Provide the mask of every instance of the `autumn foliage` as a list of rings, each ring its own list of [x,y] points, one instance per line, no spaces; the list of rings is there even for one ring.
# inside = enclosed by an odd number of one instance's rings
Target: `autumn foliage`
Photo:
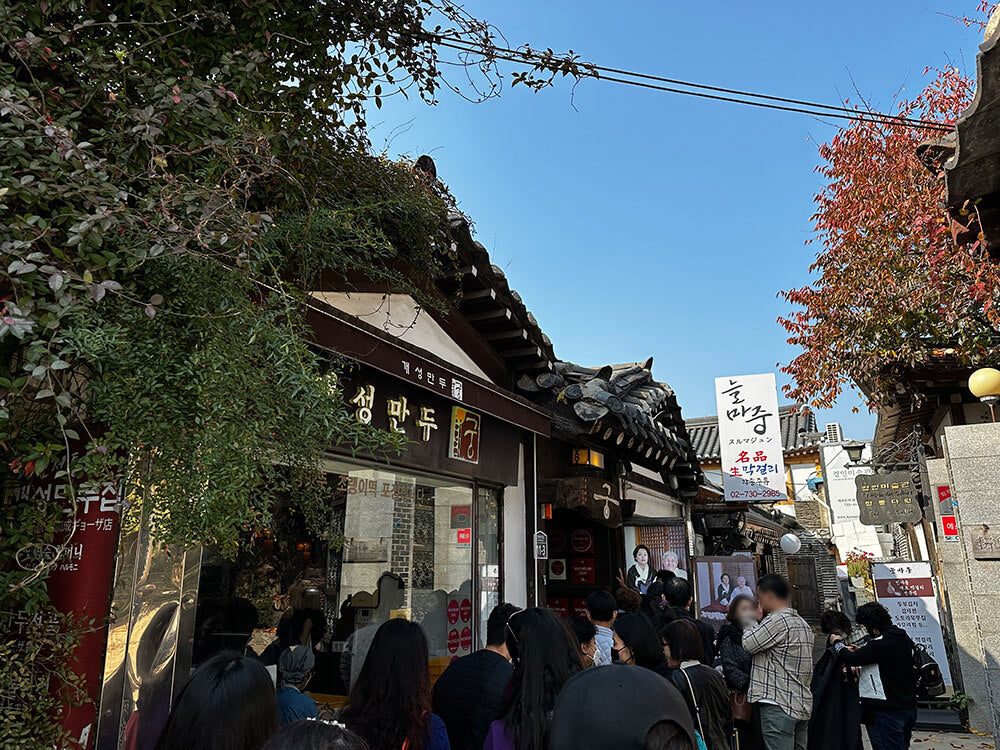
[[[827,409],[847,387],[860,387],[874,407],[894,399],[900,372],[946,354],[955,362],[972,365],[995,355],[1000,312],[996,307],[1000,294],[1000,273],[978,242],[960,247],[954,240],[944,205],[944,181],[918,160],[917,146],[942,134],[921,128],[861,122],[842,130],[819,150],[824,163],[817,169],[827,183],[816,196],[815,238],[821,249],[810,269],[818,277],[812,284],[780,294],[799,309],[778,320],[789,333],[788,341],[803,351],[782,370],[792,376],[793,384],[785,389],[789,398]],[[953,125],[974,95],[974,82],[951,68],[939,71],[917,98],[898,102],[899,115]]]

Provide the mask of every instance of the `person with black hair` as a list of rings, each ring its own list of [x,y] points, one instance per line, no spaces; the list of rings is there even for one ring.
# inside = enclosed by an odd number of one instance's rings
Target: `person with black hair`
[[[859,702],[858,682],[853,670],[845,666],[836,646],[842,641],[848,642],[853,629],[851,622],[843,612],[828,609],[822,613],[820,619],[820,629],[827,637],[827,647],[814,668],[811,686],[813,698],[813,712],[809,722],[808,735],[808,747],[812,750],[856,750],[861,744],[861,708]]]
[[[716,670],[703,664],[703,645],[699,632],[691,620],[678,619],[666,625],[663,630],[669,665],[673,670],[668,677],[681,694],[690,710],[695,729],[700,732],[708,750],[729,750],[732,733],[732,717],[730,700],[724,679]]]
[[[579,647],[580,653],[581,665],[584,669],[597,665],[596,627],[592,621],[586,618],[578,616],[572,616],[568,621],[567,625],[574,636]]]
[[[760,746],[759,729],[754,721],[747,694],[749,689],[752,657],[742,646],[743,629],[757,625],[757,604],[754,598],[744,595],[738,595],[732,598],[726,617],[727,621],[720,630],[717,639],[717,656],[724,680],[730,692],[730,701],[735,732],[737,750],[753,750]]]
[[[615,620],[613,658],[616,663],[639,666],[655,672],[667,678],[672,671],[666,661],[662,643],[657,632],[645,616],[637,614],[626,614]]]
[[[776,574],[767,574],[757,582],[758,601],[765,616],[759,624],[743,629],[742,645],[753,657],[749,695],[750,701],[755,704],[759,714],[764,745],[769,750],[805,750],[807,743],[807,727],[812,708],[812,695],[810,690],[814,636],[811,628],[790,605],[790,586],[784,578]]]
[[[648,587],[640,608],[641,613],[648,618],[657,632],[668,622],[676,618],[673,611],[669,609],[664,595],[664,584],[658,580],[654,580]]]
[[[157,744],[157,750],[259,750],[278,727],[279,720],[274,686],[265,666],[260,661],[232,652],[221,652],[209,658],[195,670],[178,696]]]
[[[433,711],[444,720],[452,750],[481,750],[492,722],[499,714],[505,692],[513,672],[505,639],[507,622],[520,608],[508,603],[502,603],[493,608],[487,621],[486,644],[484,649],[457,659],[447,667],[434,686],[432,703]]]
[[[362,739],[338,722],[319,720],[299,720],[282,727],[264,746],[263,750],[369,750],[368,746]]]
[[[864,722],[874,750],[905,750],[909,745],[917,714],[916,705],[916,676],[913,664],[913,643],[907,633],[893,623],[890,615],[884,606],[875,601],[858,607],[855,621],[869,633],[869,641],[863,646],[845,646],[837,635],[831,636],[844,664],[850,667],[861,667],[861,702]]]
[[[483,750],[545,750],[548,746],[549,721],[558,694],[568,679],[581,670],[578,650],[568,629],[550,610],[539,608],[531,608],[515,613],[506,625],[506,644],[513,660],[514,670],[500,718],[491,725]]]
[[[696,737],[689,713],[682,697],[669,682],[647,670],[618,665],[613,665],[601,669],[584,671],[571,678],[560,692],[553,711],[549,750],[697,750]]]
[[[399,750],[403,745],[409,750],[451,750],[444,722],[431,709],[427,638],[420,625],[404,619],[389,619],[377,629],[341,717],[346,726],[366,741],[371,750]]]
[[[627,571],[626,580],[626,585],[641,594],[645,594],[648,587],[655,577],[655,570],[652,560],[652,556],[647,546],[640,544],[635,547],[632,554],[634,563]]]
[[[696,620],[691,613],[691,606],[693,602],[693,591],[689,581],[680,577],[675,577],[664,584],[663,594],[676,619],[686,619],[692,621],[698,629],[703,642],[703,663],[711,665],[715,651],[715,632],[712,626],[701,620]]]
[[[595,666],[604,666],[612,663],[611,652],[613,640],[612,626],[617,614],[617,603],[614,596],[606,591],[593,591],[586,597],[586,606],[589,619],[594,623],[596,630],[595,640],[597,647],[597,656],[595,660]]]

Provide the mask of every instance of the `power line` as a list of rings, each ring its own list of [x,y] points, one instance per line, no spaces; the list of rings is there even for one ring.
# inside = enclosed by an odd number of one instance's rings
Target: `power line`
[[[799,113],[835,119],[919,128],[941,132],[951,132],[953,127],[937,122],[877,112],[856,110],[841,106],[818,103],[703,84],[587,63],[576,63],[581,76],[654,90],[769,109]],[[481,55],[524,65],[541,65],[551,68],[558,60],[546,57],[532,50],[518,50],[484,44],[459,38],[430,34],[422,34],[425,40],[462,52]]]

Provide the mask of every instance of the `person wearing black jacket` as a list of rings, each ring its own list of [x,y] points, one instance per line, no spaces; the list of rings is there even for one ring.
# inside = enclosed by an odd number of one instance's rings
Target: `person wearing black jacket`
[[[863,668],[861,674],[861,693],[872,692],[880,697],[861,697],[863,717],[874,750],[905,750],[909,747],[912,731],[917,717],[916,702],[916,677],[913,665],[913,644],[906,632],[894,625],[888,612],[882,605],[874,602],[862,606],[857,610],[856,621],[868,631],[871,640],[861,647],[843,645],[842,638],[830,636],[845,666]]]
[[[708,750],[730,750],[730,739],[732,735],[732,714],[730,700],[723,677],[715,670],[703,663],[702,640],[693,622],[685,619],[677,619],[665,626],[662,633],[666,642],[667,659],[672,671],[668,678],[678,690],[688,706],[694,727],[701,735]]]
[[[753,656],[742,645],[743,631],[746,623],[756,625],[757,602],[752,597],[742,594],[734,597],[731,603],[726,617],[727,621],[720,630],[716,640],[718,663],[728,689],[732,697],[734,712],[737,701],[747,702]],[[737,719],[734,714],[734,727],[736,735],[735,747],[739,750],[755,750],[762,747],[762,739],[760,733],[759,720],[741,718]]]
[[[482,750],[491,724],[499,715],[505,693],[513,672],[509,653],[505,643],[506,627],[510,617],[520,609],[510,603],[501,603],[493,609],[488,619],[486,648],[455,660],[447,667],[434,686],[431,709],[445,724],[452,750]]]
[[[810,687],[813,697],[813,712],[808,729],[808,747],[812,750],[857,750],[861,745],[860,727],[861,723],[861,708],[859,702],[858,681],[852,670],[845,666],[836,646],[841,640],[849,640],[853,629],[850,620],[841,611],[829,610],[822,613],[820,620],[821,631],[827,636],[827,648],[815,667]]]
[[[691,615],[690,608],[693,601],[693,595],[691,585],[686,579],[675,577],[664,584],[663,594],[676,619],[684,619],[692,621],[699,631],[703,644],[703,654],[700,661],[710,666],[715,652],[715,632],[711,625],[701,620],[697,620]]]

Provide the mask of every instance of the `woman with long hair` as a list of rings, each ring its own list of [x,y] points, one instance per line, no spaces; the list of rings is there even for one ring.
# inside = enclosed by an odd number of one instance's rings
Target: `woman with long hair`
[[[666,661],[663,647],[655,629],[649,619],[639,614],[628,614],[617,618],[613,625],[613,654],[617,663],[639,666],[655,672],[667,678],[672,671]]]
[[[431,712],[431,701],[427,639],[421,626],[404,619],[391,619],[382,624],[375,634],[365,660],[341,717],[346,726],[364,740],[372,750],[450,750],[446,728],[441,719]]]
[[[723,676],[730,694],[731,707],[738,750],[755,750],[763,745],[758,722],[754,722],[748,695],[752,657],[742,645],[743,632],[746,627],[757,623],[757,602],[750,596],[742,594],[733,597],[726,616],[727,621],[720,629],[717,640],[717,652]]]
[[[157,745],[157,750],[259,750],[278,727],[278,712],[274,686],[266,669],[258,660],[232,652],[221,652],[209,658],[196,669],[179,695]]]
[[[728,691],[723,677],[714,669],[702,663],[704,643],[698,630],[692,620],[678,619],[666,625],[662,632],[666,643],[667,660],[673,669],[669,679],[679,691],[688,705],[695,730],[700,734],[709,750],[730,750],[730,739],[732,735],[732,712]]]
[[[532,608],[515,613],[507,623],[505,641],[514,665],[514,670],[501,718],[492,723],[483,750],[545,750],[548,744],[549,723],[557,695],[567,680],[581,670],[578,648],[570,631],[550,610],[538,608]]]

